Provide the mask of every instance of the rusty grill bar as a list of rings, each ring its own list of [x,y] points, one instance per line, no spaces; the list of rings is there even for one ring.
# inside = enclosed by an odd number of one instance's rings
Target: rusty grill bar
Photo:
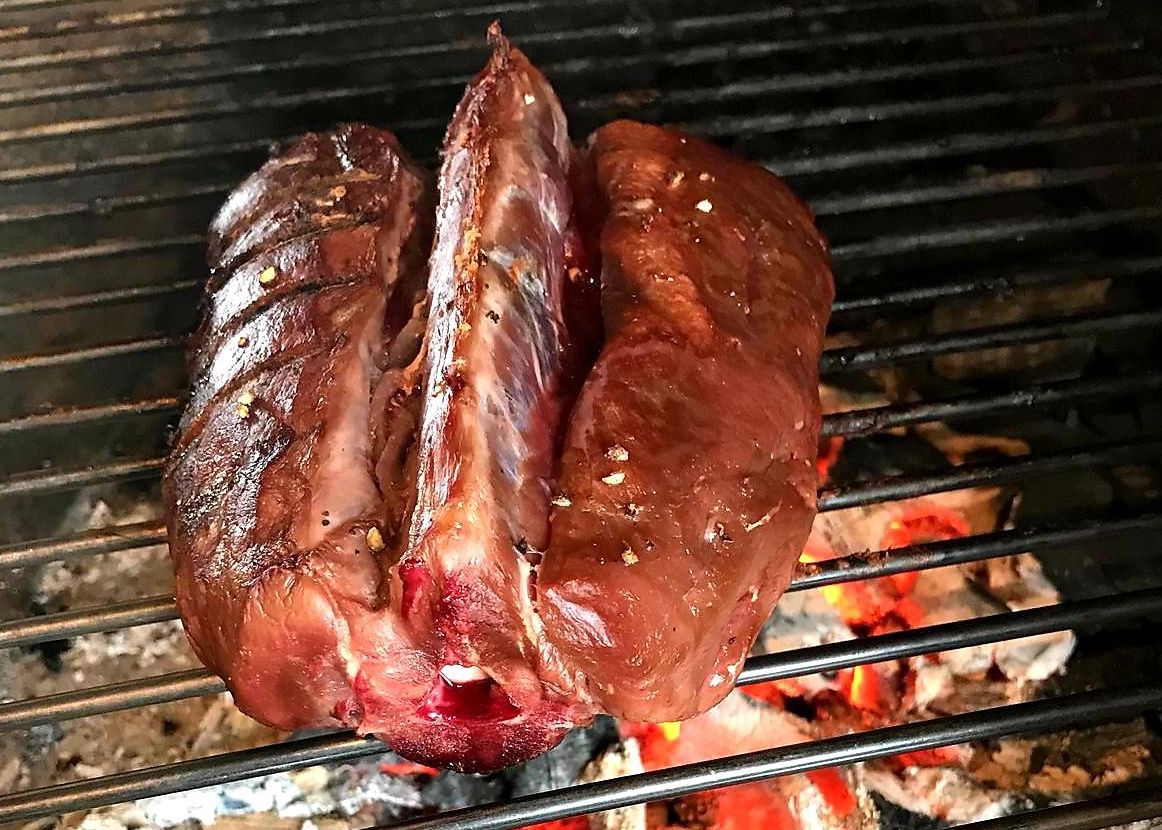
[[[1162,63],[1160,37],[1134,0],[1019,0],[996,12],[987,0],[820,0],[777,4],[694,0],[520,0],[488,4],[401,2],[389,13],[372,0],[191,0],[141,6],[121,0],[9,0],[0,7],[0,379],[0,570],[123,554],[165,542],[165,527],[153,521],[63,536],[4,528],[3,511],[41,504],[60,511],[74,492],[97,485],[155,486],[165,449],[162,432],[181,407],[180,349],[198,293],[202,233],[214,205],[277,141],[345,119],[382,121],[429,164],[458,91],[479,64],[482,27],[496,15],[559,87],[578,133],[621,114],[675,124],[712,137],[777,171],[811,202],[833,244],[838,288],[834,322],[845,333],[926,314],[938,304],[1109,280],[1111,299],[1098,310],[1049,310],[1030,319],[988,321],[961,330],[912,332],[828,349],[820,367],[829,379],[1017,346],[1094,340],[1117,355],[1153,338],[1162,319],[1155,282],[1162,271]],[[998,736],[1128,719],[1162,707],[1162,685],[1100,689],[564,789],[404,824],[408,828],[505,828],[779,775]],[[1162,616],[1162,585],[750,659],[738,679],[743,685],[1048,632]],[[827,416],[823,434],[853,438],[926,423],[1035,418],[1064,408],[1089,413],[1130,401],[1148,407],[1162,388],[1157,362],[1076,378],[1040,378]],[[383,743],[336,733],[0,796],[0,822],[18,821],[382,752]],[[790,589],[796,591],[1031,551],[1050,558],[1059,545],[1106,544],[1162,529],[1162,505],[1155,499],[1122,512],[853,556],[801,568]],[[1062,472],[1160,464],[1162,424],[1145,422],[1097,440],[1013,458],[863,481],[820,492],[821,509],[830,510],[996,483],[1027,486]],[[222,682],[199,668],[0,704],[0,732],[220,692]],[[157,596],[0,623],[0,648],[11,649],[176,618],[171,597]],[[975,824],[978,830],[1093,828],[1162,815],[1159,789]],[[27,448],[72,442],[78,451],[34,466]],[[105,434],[127,435],[112,449]]]

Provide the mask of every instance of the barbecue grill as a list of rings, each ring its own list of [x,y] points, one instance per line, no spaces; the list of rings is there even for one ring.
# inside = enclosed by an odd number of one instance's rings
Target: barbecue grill
[[[557,86],[578,137],[618,115],[680,125],[770,166],[811,203],[832,243],[838,294],[824,376],[844,383],[889,367],[922,378],[923,399],[828,416],[825,435],[869,435],[939,420],[1028,438],[1031,455],[882,477],[822,491],[822,511],[1000,482],[1022,489],[1032,518],[1015,529],[822,563],[796,577],[793,591],[1035,550],[1063,582],[1063,604],[752,658],[738,680],[748,684],[1046,632],[1076,629],[1091,652],[1132,630],[1151,649],[1142,627],[1162,615],[1162,582],[1156,572],[1162,420],[1157,417],[1162,225],[1162,15],[1146,0],[810,0],[773,5],[759,0],[514,0],[494,3],[285,0],[6,0],[0,7],[0,567],[0,579],[99,555],[118,556],[165,540],[156,520],[59,536],[60,521],[80,490],[109,485],[153,493],[183,391],[182,338],[197,318],[204,228],[224,194],[282,140],[348,119],[391,126],[415,155],[433,165],[444,125],[467,79],[483,63],[483,29],[495,17]],[[1069,694],[575,787],[411,822],[406,827],[507,828],[762,778],[1027,731],[1047,731],[1145,716],[1162,707],[1162,660],[1151,671],[1117,673]],[[382,752],[380,741],[336,733],[0,795],[0,825]],[[222,682],[201,669],[0,703],[0,730],[16,730],[221,692]],[[126,602],[29,616],[29,608],[2,607],[0,649],[28,648],[177,617],[170,596],[143,596]],[[1162,815],[1162,789],[1138,789],[1081,805],[986,822],[982,828],[1093,828]],[[1098,280],[1107,287],[1098,303],[1071,305],[1045,299]],[[934,307],[965,308],[963,325],[936,325]],[[1056,349],[1036,362],[997,359],[1030,346]],[[972,378],[939,369],[949,357],[977,366]],[[989,318],[1000,306],[1020,313]]]

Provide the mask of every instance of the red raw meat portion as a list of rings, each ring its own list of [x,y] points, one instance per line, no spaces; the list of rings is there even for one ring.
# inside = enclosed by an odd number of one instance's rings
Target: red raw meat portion
[[[815,515],[818,429],[817,365],[833,292],[826,248],[808,210],[775,176],[710,144],[672,131],[632,122],[616,122],[596,131],[590,148],[607,214],[601,238],[601,287],[606,342],[572,412],[559,473],[560,506],[554,509],[551,542],[538,576],[540,611],[548,640],[566,664],[583,676],[602,710],[631,720],[676,721],[710,708],[728,693],[756,634],[788,582]]]

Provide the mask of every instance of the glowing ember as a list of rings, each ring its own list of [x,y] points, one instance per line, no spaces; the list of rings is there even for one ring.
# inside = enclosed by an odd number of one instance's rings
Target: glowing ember
[[[381,762],[379,765],[380,772],[388,775],[404,777],[421,775],[434,776],[440,773],[438,769],[428,766],[403,760],[396,762]]]
[[[827,602],[838,611],[845,624],[862,633],[880,633],[884,628],[913,627],[922,613],[909,599],[918,579],[918,572],[912,571],[863,581],[826,586],[820,590]],[[892,507],[896,514],[888,523],[879,540],[879,549],[884,550],[967,536],[972,531],[963,515],[932,500],[921,498]],[[819,562],[836,558],[836,554],[821,535],[813,534],[800,558],[800,562]]]
[[[839,436],[821,440],[816,462],[817,473],[820,483],[828,481],[830,469],[837,460],[844,444],[844,437]]]
[[[857,801],[854,795],[835,769],[822,769],[806,773],[808,779],[819,790],[828,806],[835,815],[840,818],[846,818],[854,812],[857,806]]]
[[[850,675],[850,684],[847,691],[848,698],[855,707],[867,711],[876,711],[880,709],[880,703],[881,699],[879,678],[873,667],[864,665],[855,667]]]
[[[672,742],[679,738],[681,731],[681,722],[665,722],[660,725],[660,730],[664,739]]]

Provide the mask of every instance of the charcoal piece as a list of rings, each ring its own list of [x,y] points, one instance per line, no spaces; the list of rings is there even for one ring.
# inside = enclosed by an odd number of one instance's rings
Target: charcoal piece
[[[584,767],[619,738],[616,723],[611,717],[597,717],[591,726],[573,731],[556,747],[543,755],[523,765],[514,768],[508,773],[512,782],[511,795],[520,796],[549,790],[576,784]]]

